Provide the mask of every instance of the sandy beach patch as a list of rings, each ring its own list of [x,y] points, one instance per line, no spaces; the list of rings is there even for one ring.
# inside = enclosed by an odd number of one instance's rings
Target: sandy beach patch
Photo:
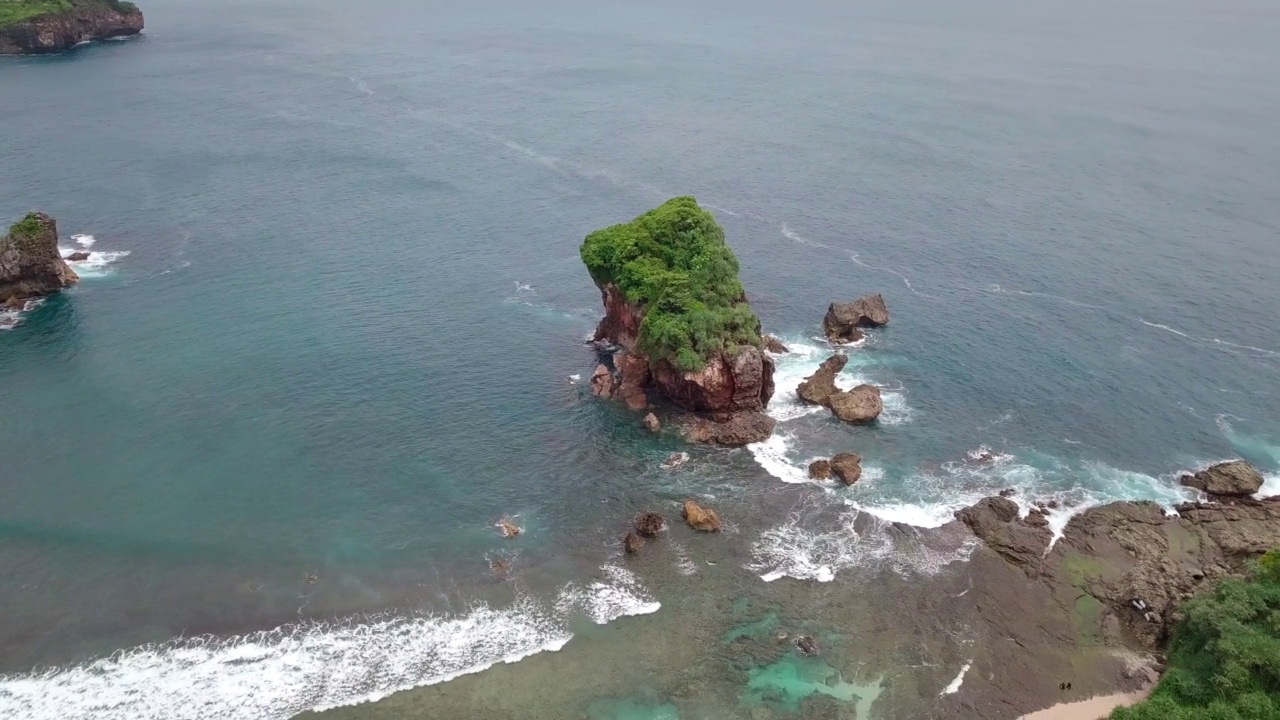
[[[1046,709],[1022,716],[1019,720],[1099,720],[1105,718],[1113,709],[1136,704],[1146,697],[1147,691],[1131,692],[1102,696],[1098,696],[1082,701],[1058,704]]]

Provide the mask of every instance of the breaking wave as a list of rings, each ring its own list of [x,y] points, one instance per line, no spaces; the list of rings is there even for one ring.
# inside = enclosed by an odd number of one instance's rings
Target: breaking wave
[[[440,683],[505,662],[516,662],[535,653],[560,650],[573,636],[567,626],[571,617],[585,617],[600,625],[621,617],[655,612],[660,607],[632,574],[618,567],[604,566],[601,580],[565,586],[553,604],[522,595],[511,607],[497,609],[481,603],[464,616],[373,616],[334,622],[303,623],[235,637],[195,637],[133,648],[82,665],[0,676],[0,716],[10,720],[136,720],[144,718],[194,720],[236,717],[283,720],[299,713],[371,701],[405,689]]]

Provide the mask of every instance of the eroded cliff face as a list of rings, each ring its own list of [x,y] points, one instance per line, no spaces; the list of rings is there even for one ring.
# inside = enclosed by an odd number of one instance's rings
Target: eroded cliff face
[[[144,27],[143,13],[133,4],[106,0],[78,0],[63,12],[39,15],[0,28],[0,54],[37,54],[62,52],[84,42],[138,34]]]
[[[628,303],[616,285],[607,284],[601,289],[605,313],[596,331],[595,339],[615,345],[630,357],[643,358],[649,365],[649,375],[643,382],[678,406],[696,412],[715,414],[764,411],[774,391],[774,360],[756,347],[743,346],[730,353],[722,353],[709,358],[701,370],[689,372],[682,371],[665,359],[653,363],[636,349],[636,341],[644,315],[644,309]],[[614,360],[617,366],[625,365]]]
[[[29,298],[56,292],[76,282],[78,277],[61,257],[57,245],[58,234],[54,219],[43,213],[31,213],[12,227],[9,233],[0,238],[0,304],[9,304]]]

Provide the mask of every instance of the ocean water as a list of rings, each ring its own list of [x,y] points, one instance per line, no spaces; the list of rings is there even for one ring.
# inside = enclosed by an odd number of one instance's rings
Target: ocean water
[[[958,508],[1008,487],[1022,504],[1057,499],[1056,529],[1079,509],[1114,499],[1188,500],[1176,475],[1219,459],[1245,456],[1268,475],[1267,494],[1280,491],[1280,160],[1279,9],[1262,0],[1085,2],[1053,7],[1002,0],[586,3],[573,0],[420,3],[148,0],[146,34],[53,57],[0,59],[0,219],[38,208],[57,217],[65,251],[90,250],[78,287],[0,320],[0,717],[13,718],[284,718],[435,685],[444,701],[491,719],[448,680],[476,671],[527,688],[561,662],[608,670],[572,684],[525,717],[742,717],[767,695],[777,715],[803,714],[814,693],[879,718],[899,717],[893,688],[847,653],[815,666],[793,658],[723,670],[698,705],[668,692],[675,676],[702,662],[677,651],[668,675],[631,679],[618,643],[677,625],[716,633],[763,617],[728,603],[748,597],[784,615],[858,572],[887,571],[905,578],[961,570],[972,544],[950,536],[905,548],[884,523],[940,528]],[[696,196],[723,223],[755,310],[792,351],[779,357],[775,438],[742,451],[684,447],[671,433],[652,436],[624,409],[592,399],[581,382],[599,360],[585,340],[599,315],[599,298],[576,254],[583,235],[684,193]],[[833,351],[819,336],[827,302],[883,292],[894,320],[853,348],[842,381],[884,387],[887,411],[877,426],[853,429],[796,402],[793,387]],[[730,523],[722,538],[694,537],[676,526],[638,563],[621,558],[617,539],[633,513],[654,507],[675,521],[684,496],[710,501]],[[809,483],[806,462],[845,449],[864,455],[864,479],[851,489]],[[938,689],[961,693],[967,657],[955,655]],[[433,715],[378,703],[350,711],[391,718]],[[492,524],[507,515],[525,530],[509,541]],[[682,449],[690,462],[663,470],[662,459]]]

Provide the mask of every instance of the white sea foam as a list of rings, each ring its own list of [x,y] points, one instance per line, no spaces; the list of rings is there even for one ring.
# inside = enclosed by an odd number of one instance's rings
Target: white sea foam
[[[306,623],[230,638],[199,637],[133,648],[87,664],[0,677],[0,716],[10,720],[220,720],[228,717],[281,720],[308,710],[319,710],[376,700],[399,690],[439,683],[504,662],[514,662],[539,652],[560,650],[573,636],[566,626],[570,615],[581,613],[601,624],[622,616],[655,612],[660,607],[629,572],[605,565],[600,581],[566,587],[552,607],[526,596],[503,610],[479,604],[464,616],[369,617],[329,623]]]
[[[972,661],[967,661],[962,667],[955,679],[945,688],[941,691],[940,695],[954,694],[959,690],[963,683],[965,676],[971,667]]]
[[[92,251],[87,249],[93,246],[96,240],[92,235],[75,235],[71,237],[82,247],[59,247],[60,254],[65,258],[75,252],[89,252],[89,257],[83,260],[67,261],[68,265],[83,279],[100,277],[110,274],[110,265],[129,255],[130,251]]]

